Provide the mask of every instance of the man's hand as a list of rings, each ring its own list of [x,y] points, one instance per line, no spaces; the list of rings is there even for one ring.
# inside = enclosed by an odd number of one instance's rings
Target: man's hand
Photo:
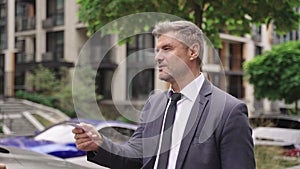
[[[0,164],[0,169],[6,169],[6,165],[1,163]]]
[[[71,131],[76,135],[74,137],[76,141],[76,145],[77,149],[85,151],[97,151],[98,149],[101,145],[103,141],[103,139],[102,137],[95,128],[91,125],[83,123],[81,123]]]

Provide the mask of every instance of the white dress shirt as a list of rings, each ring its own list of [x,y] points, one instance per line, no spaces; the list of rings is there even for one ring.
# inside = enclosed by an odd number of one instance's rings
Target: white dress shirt
[[[173,126],[171,147],[169,157],[168,168],[166,169],[175,169],[175,167],[180,147],[181,143],[182,140],[184,136],[183,135],[192,107],[193,106],[201,88],[204,81],[204,75],[201,73],[199,76],[182,89],[180,92],[182,95],[182,99],[177,102],[177,109]],[[161,147],[162,137],[163,132],[162,132],[161,132],[160,136],[159,146],[157,156],[154,167],[154,169],[157,169],[159,155]],[[168,109],[170,102],[171,89],[170,89],[168,94],[169,98],[168,104],[164,115],[164,121],[165,121],[167,109]],[[162,126],[162,131],[163,131],[164,126],[164,122]]]

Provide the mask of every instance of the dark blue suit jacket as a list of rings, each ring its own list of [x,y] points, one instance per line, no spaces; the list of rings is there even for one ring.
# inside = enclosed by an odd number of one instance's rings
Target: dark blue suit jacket
[[[252,131],[249,124],[247,107],[244,103],[237,99],[213,86],[206,78],[191,111],[180,148],[176,164],[176,169],[255,169],[255,162],[253,148]],[[141,120],[140,125],[127,144],[120,145],[113,143],[109,140],[105,139],[98,152],[88,152],[88,160],[113,169],[139,169],[137,168],[149,169],[153,167],[158,146],[159,135],[162,127],[163,115],[167,102],[167,92],[151,96],[145,105],[141,115]]]

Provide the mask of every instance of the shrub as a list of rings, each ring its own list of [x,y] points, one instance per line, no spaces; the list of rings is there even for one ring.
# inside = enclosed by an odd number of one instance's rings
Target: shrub
[[[45,96],[40,94],[25,92],[27,91],[18,90],[15,94],[16,97],[19,98],[29,100],[33,102],[34,102],[45,105],[50,107],[54,107],[54,102],[55,98],[50,96]]]

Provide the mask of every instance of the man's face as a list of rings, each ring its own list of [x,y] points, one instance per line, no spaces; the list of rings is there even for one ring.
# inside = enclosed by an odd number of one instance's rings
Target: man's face
[[[185,76],[189,72],[189,51],[188,53],[189,48],[181,42],[179,40],[175,39],[173,33],[162,34],[158,39],[158,42],[156,46],[156,50],[157,54],[156,53],[155,59],[158,65],[159,73],[159,79],[172,83],[179,79],[181,79],[181,76]]]

